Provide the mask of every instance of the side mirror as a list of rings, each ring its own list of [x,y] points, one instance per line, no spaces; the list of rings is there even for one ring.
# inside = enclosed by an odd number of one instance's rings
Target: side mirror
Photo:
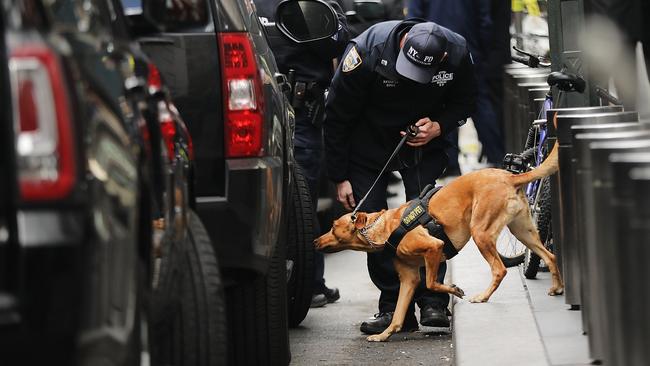
[[[277,5],[276,11],[276,26],[278,30],[294,42],[299,43],[311,42],[329,38],[333,36],[338,30],[338,19],[335,11],[326,2],[319,0],[286,0]]]
[[[121,0],[125,13],[136,26],[154,26],[164,30],[171,30],[184,28],[199,27],[205,26],[208,21],[208,5],[207,0],[180,0],[176,1],[156,0]]]

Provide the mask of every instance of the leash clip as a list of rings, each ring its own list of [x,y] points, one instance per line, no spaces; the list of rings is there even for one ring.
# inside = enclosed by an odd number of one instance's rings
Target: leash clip
[[[416,137],[419,131],[418,127],[414,125],[409,125],[407,128],[407,134],[411,137]]]

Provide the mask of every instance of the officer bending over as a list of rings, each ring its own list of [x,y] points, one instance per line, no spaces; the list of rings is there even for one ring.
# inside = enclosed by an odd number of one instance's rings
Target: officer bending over
[[[407,200],[416,198],[425,185],[435,182],[447,165],[448,159],[444,151],[448,144],[444,137],[459,126],[475,110],[476,86],[471,57],[463,37],[434,23],[415,19],[401,21],[389,21],[376,24],[351,41],[340,65],[335,74],[326,103],[326,115],[324,126],[328,175],[337,185],[338,200],[349,210],[364,196],[409,125],[415,124],[419,130],[418,135],[408,141],[390,168],[402,176]],[[361,331],[367,334],[380,334],[390,323],[398,299],[399,279],[393,266],[394,250],[388,248],[380,252],[368,254],[367,263],[371,279],[381,292],[376,319],[362,323]],[[421,280],[414,297],[420,309],[420,324],[427,326],[448,327],[449,323],[446,311],[450,296],[445,293],[436,293],[426,289],[424,268],[421,268]],[[387,174],[378,183],[360,209],[364,212],[374,212],[387,208]],[[414,330],[418,327],[412,303],[405,319],[403,330]],[[442,264],[438,274],[438,282],[443,282],[446,266]]]
[[[319,188],[318,184],[322,159],[322,122],[324,114],[324,92],[329,85],[334,71],[333,60],[341,56],[349,39],[347,23],[341,7],[335,1],[326,1],[337,13],[339,23],[338,31],[332,38],[305,44],[294,43],[277,31],[274,27],[267,28],[272,50],[279,70],[290,78],[292,85],[292,102],[296,115],[296,121],[294,143],[294,155],[297,162],[302,168],[309,185],[312,202],[312,206],[316,211]],[[311,306],[318,307],[339,300],[339,289],[326,287],[324,276],[324,260],[322,252],[315,252],[315,280]],[[254,0],[259,15],[270,22],[274,21],[276,7],[282,0]],[[315,220],[315,235],[319,235],[318,221]]]

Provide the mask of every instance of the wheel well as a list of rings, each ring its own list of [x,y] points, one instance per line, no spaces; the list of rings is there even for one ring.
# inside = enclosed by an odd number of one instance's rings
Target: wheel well
[[[138,256],[146,266],[147,273],[149,273],[148,268],[151,262],[150,260],[151,248],[152,244],[151,242],[153,233],[152,230],[152,206],[151,208],[152,200],[150,194],[151,191],[141,175],[138,186],[139,208],[138,217],[137,221],[138,227]]]

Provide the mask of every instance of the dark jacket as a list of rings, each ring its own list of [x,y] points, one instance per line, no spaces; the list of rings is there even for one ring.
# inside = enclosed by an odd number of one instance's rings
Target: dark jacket
[[[395,70],[395,64],[398,54],[400,37],[415,24],[423,20],[412,19],[401,22],[397,21],[382,22],[371,27],[351,42],[335,74],[326,103],[326,115],[324,125],[328,172],[331,181],[338,182],[348,179],[348,167],[351,162],[379,171],[401,138],[400,131],[424,117],[440,123],[443,135],[432,140],[421,149],[422,153],[440,153],[447,144],[443,136],[458,127],[460,121],[468,117],[475,110],[476,84],[471,58],[462,37],[446,29],[442,29],[448,40],[448,56],[440,68],[438,81],[430,84],[420,84],[400,77]],[[354,69],[344,72],[342,67],[349,52],[357,52],[360,60]],[[402,156],[408,156],[418,150],[405,145]]]
[[[416,17],[425,19],[434,22],[455,32],[463,36],[467,41],[470,51],[474,58],[475,62],[480,63],[484,61],[492,40],[491,0],[408,0],[407,13],[407,17]]]

